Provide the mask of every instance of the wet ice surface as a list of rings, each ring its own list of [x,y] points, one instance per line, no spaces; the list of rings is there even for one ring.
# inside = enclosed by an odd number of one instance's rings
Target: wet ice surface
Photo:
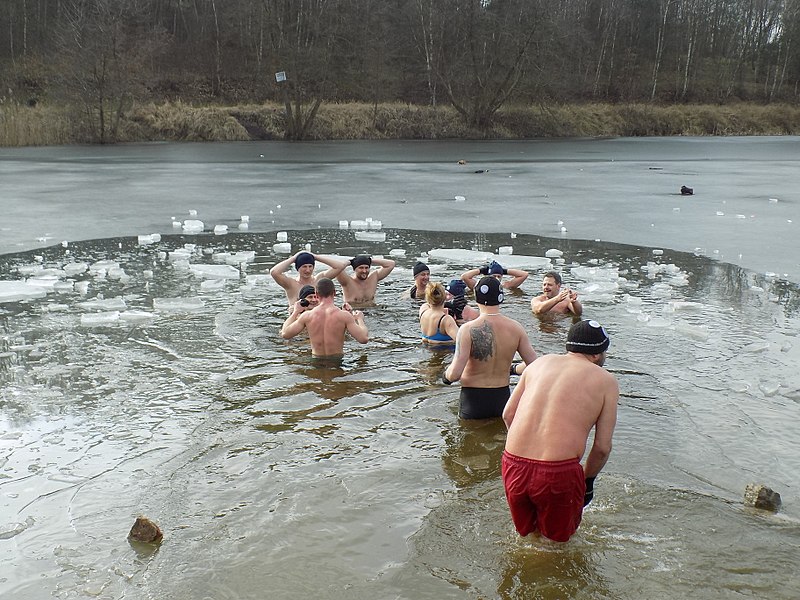
[[[800,396],[798,373],[798,289],[792,284],[688,253],[525,235],[410,231],[381,227],[386,241],[358,241],[352,229],[288,230],[284,243],[274,234],[166,235],[142,245],[138,236],[50,247],[2,259],[0,279],[44,289],[45,293],[2,303],[0,318],[0,515],[0,592],[15,597],[199,597],[252,596],[267,588],[278,596],[353,597],[520,597],[532,585],[546,597],[655,597],[666,594],[726,598],[743,586],[774,598],[795,598],[800,590],[794,569],[797,559],[797,434],[793,425]],[[503,424],[457,422],[457,390],[438,384],[449,355],[420,346],[415,308],[398,298],[411,282],[411,266],[421,257],[431,268],[433,279],[446,281],[492,256],[507,267],[517,260],[533,273],[518,294],[511,295],[502,310],[524,323],[538,352],[562,352],[568,321],[536,320],[528,307],[546,267],[558,268],[585,304],[586,316],[602,321],[613,337],[608,367],[621,382],[620,417],[612,456],[577,539],[564,550],[515,538],[498,478]],[[315,364],[304,340],[282,341],[277,333],[286,313],[284,293],[266,274],[286,254],[275,253],[275,242],[348,257],[363,252],[397,257],[398,267],[380,286],[377,306],[365,309],[371,340],[367,346],[349,344],[341,367]],[[786,507],[777,517],[746,512],[740,505],[744,485],[763,480],[782,494]],[[127,545],[125,535],[139,512],[154,518],[165,530],[165,542],[155,555]]]
[[[576,239],[609,241],[692,252],[800,282],[797,226],[800,222],[797,176],[800,165],[800,137],[736,138],[637,138],[500,142],[412,142],[408,141],[287,143],[157,144],[103,147],[0,149],[1,197],[0,252],[11,252],[68,241],[127,235],[146,235],[196,231],[199,223],[207,231],[265,231],[336,226],[341,222],[373,218],[387,228],[451,231],[516,232]],[[682,184],[694,188],[693,196],[680,196]]]

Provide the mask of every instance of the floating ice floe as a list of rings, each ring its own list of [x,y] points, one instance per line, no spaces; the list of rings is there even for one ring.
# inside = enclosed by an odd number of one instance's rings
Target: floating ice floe
[[[183,222],[182,228],[184,233],[193,234],[202,233],[204,230],[204,223],[199,220],[188,219]]]
[[[654,256],[659,256],[663,255],[663,249],[654,249],[653,248],[652,253]]]
[[[79,303],[76,306],[82,309],[89,311],[121,311],[126,309],[127,305],[125,301],[122,297],[114,297],[112,298],[96,298]]]
[[[561,258],[563,255],[563,251],[562,251],[558,249],[550,248],[552,249],[548,249],[545,253],[545,257],[550,258]]]
[[[87,271],[89,267],[86,262],[77,262],[73,263],[68,263],[64,265],[63,269],[66,275],[66,276],[70,277],[78,275],[83,273]]]
[[[242,231],[246,231],[249,229],[249,225],[248,222],[240,222],[238,225],[238,229]]]
[[[273,245],[273,252],[280,254],[291,254],[291,244],[287,242],[281,242]]]
[[[40,276],[32,277],[27,279],[26,282],[30,286],[42,288],[46,290],[52,290],[57,282],[58,284],[59,278],[54,275],[42,275]]]
[[[453,197],[456,202],[465,202],[466,198],[464,196],[460,195],[457,195]]]
[[[522,255],[504,254],[494,254],[480,251],[450,248],[437,248],[429,251],[428,256],[445,262],[478,267],[490,263],[493,259],[507,268],[539,268],[552,266],[550,260],[546,258]]]
[[[127,310],[129,311],[119,312],[119,320],[131,324],[137,324],[149,322],[155,319],[156,317],[155,313],[139,310]]]
[[[82,314],[80,322],[83,327],[91,327],[107,325],[118,322],[121,314],[117,311],[112,311],[110,312],[106,312]]]
[[[190,272],[197,277],[209,279],[240,279],[240,271],[232,266],[226,265],[192,264],[189,267]]]
[[[47,290],[43,288],[31,285],[22,281],[0,281],[0,303],[9,302],[14,302],[45,297],[47,294]]]
[[[348,229],[349,227],[349,222],[346,220],[340,220],[339,223],[339,229]]]
[[[176,298],[153,298],[153,306],[155,310],[169,312],[192,312],[203,308],[204,302],[198,297],[189,297],[183,298],[180,297]]]
[[[512,255],[513,253],[513,246],[500,246],[497,250],[497,254],[500,255]]]
[[[276,235],[276,241],[279,242],[287,242],[288,238],[288,233],[285,231],[278,231]]]
[[[219,224],[217,226],[216,224],[213,231],[215,235],[223,235],[228,233],[228,225]]]
[[[226,279],[205,279],[201,282],[200,287],[201,291],[216,291],[224,289],[226,281]]]
[[[232,254],[230,253],[218,253],[213,255],[212,259],[216,262],[221,262],[230,265],[237,266],[243,263],[252,263],[255,259],[255,251],[241,251]]]
[[[617,281],[619,277],[619,270],[615,267],[591,267],[580,266],[571,268],[571,274],[576,277],[585,281],[599,281],[603,280],[612,281]]]
[[[159,242],[161,241],[161,235],[157,233],[153,234],[149,234],[139,235],[137,239],[139,245],[147,245]]]
[[[386,238],[385,232],[371,231],[355,231],[355,239],[359,241],[384,242]]]
[[[406,253],[406,249],[392,249],[389,251],[389,255],[395,257],[405,257]]]
[[[674,327],[675,331],[693,339],[701,341],[707,340],[709,336],[709,330],[707,326],[703,325],[698,326],[685,323],[676,323]]]
[[[249,222],[250,217],[247,215],[242,215],[240,218],[242,223],[246,223]]]

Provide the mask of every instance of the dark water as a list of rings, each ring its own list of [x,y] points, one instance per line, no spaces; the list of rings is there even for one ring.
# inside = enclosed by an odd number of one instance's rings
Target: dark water
[[[797,597],[800,530],[796,477],[800,466],[796,420],[800,395],[797,286],[784,280],[690,253],[542,236],[386,229],[386,242],[357,242],[352,232],[325,228],[288,231],[294,249],[309,242],[315,252],[340,254],[405,252],[393,274],[380,284],[377,306],[365,310],[371,341],[366,347],[349,342],[343,363],[334,366],[315,363],[304,340],[281,341],[278,331],[286,313],[284,293],[265,274],[283,256],[273,253],[274,233],[164,236],[158,244],[141,246],[131,237],[73,243],[2,257],[0,280],[35,276],[37,266],[57,270],[80,260],[97,267],[93,273],[57,274],[60,282],[89,282],[85,293],[68,284],[42,298],[2,304],[0,323],[0,596],[18,599],[50,597],[149,598],[522,598]],[[492,252],[505,244],[514,246],[514,256],[542,257],[549,248],[562,249],[565,281],[579,291],[587,316],[601,320],[613,338],[607,367],[620,381],[621,399],[614,449],[578,535],[565,546],[517,538],[508,515],[498,470],[505,430],[499,421],[468,423],[457,420],[457,390],[437,381],[451,355],[419,344],[415,305],[399,299],[416,258],[438,247]],[[502,310],[524,324],[538,353],[561,352],[569,321],[538,321],[528,309],[543,271],[541,265]],[[214,252],[255,251],[239,276],[215,290],[170,256],[186,243],[194,244],[188,262],[214,264]],[[783,495],[784,507],[777,515],[748,510],[740,502],[746,483],[765,482]],[[147,514],[163,527],[166,539],[157,551],[127,544],[126,536],[136,514]],[[428,259],[433,279],[446,280],[475,265]],[[89,324],[96,313],[112,313],[107,324]],[[164,299],[181,300],[168,311]]]

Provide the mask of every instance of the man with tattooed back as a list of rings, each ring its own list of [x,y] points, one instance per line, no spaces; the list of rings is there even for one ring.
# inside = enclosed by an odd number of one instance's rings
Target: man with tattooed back
[[[503,291],[499,281],[493,277],[483,277],[475,287],[475,296],[480,312],[479,317],[462,325],[458,331],[453,361],[444,372],[442,379],[446,384],[461,380],[461,391],[459,417],[465,419],[479,419],[500,417],[510,395],[509,379],[511,373],[518,374],[525,365],[511,364],[517,352],[526,364],[533,362],[537,356],[522,325],[513,319],[500,314],[500,305],[503,301]]]

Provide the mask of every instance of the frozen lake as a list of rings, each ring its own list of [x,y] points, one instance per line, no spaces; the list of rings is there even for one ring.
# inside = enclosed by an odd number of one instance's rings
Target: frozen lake
[[[41,292],[0,305],[0,597],[29,600],[47,597],[108,598],[348,598],[558,598],[765,597],[790,600],[800,596],[800,505],[797,501],[800,316],[797,186],[798,138],[678,139],[517,142],[410,142],[190,144],[0,150],[0,283],[30,280]],[[620,380],[620,408],[614,450],[578,534],[565,547],[517,538],[498,477],[505,428],[500,421],[462,422],[457,419],[457,391],[438,382],[450,355],[419,344],[415,306],[400,300],[417,257],[426,258],[434,280],[447,280],[474,266],[475,252],[490,254],[512,245],[514,254],[497,258],[529,269],[531,276],[502,310],[524,324],[538,353],[561,352],[569,322],[536,320],[529,308],[544,269],[541,259],[552,247],[564,252],[553,264],[580,295],[587,316],[603,322],[613,338],[607,368]],[[270,267],[287,255],[275,247],[277,231],[286,231],[290,247],[351,256],[361,252],[397,256],[398,268],[379,286],[378,305],[365,310],[371,341],[365,346],[349,343],[341,367],[319,367],[303,339],[286,342],[277,334],[286,312],[284,292],[267,276]],[[744,485],[762,481],[780,492],[785,506],[776,516],[742,507]],[[140,512],[158,521],[166,535],[158,550],[128,544],[125,537]],[[376,241],[362,241],[339,220],[381,220]],[[172,220],[202,219],[204,234],[182,234]],[[229,280],[206,277],[222,264],[234,270]],[[140,245],[137,235],[161,233],[160,241]],[[695,196],[679,196],[681,184],[695,188]],[[216,225],[228,225],[228,235],[213,235]]]

